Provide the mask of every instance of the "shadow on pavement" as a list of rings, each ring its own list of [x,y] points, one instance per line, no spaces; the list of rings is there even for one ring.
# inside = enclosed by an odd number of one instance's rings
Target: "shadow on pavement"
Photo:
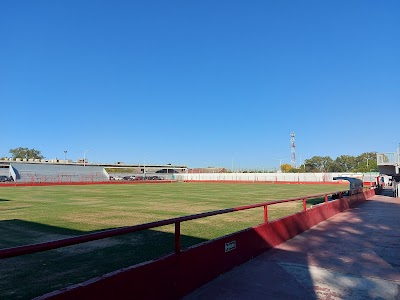
[[[268,297],[284,299],[400,299],[399,289],[400,279],[400,220],[400,199],[374,195],[372,199],[357,207],[337,215],[286,242],[267,251],[248,262],[219,277],[188,295],[185,299],[264,299]]]

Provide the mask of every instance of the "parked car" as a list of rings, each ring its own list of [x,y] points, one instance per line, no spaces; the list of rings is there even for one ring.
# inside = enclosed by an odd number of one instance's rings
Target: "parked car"
[[[0,182],[6,182],[10,181],[9,177],[4,175],[0,175]]]
[[[163,169],[156,171],[156,173],[180,173],[176,170],[172,169]]]
[[[114,176],[114,179],[112,180],[116,180],[119,181],[124,179],[120,176]]]
[[[150,180],[164,180],[164,178],[159,176],[151,176],[147,178]]]

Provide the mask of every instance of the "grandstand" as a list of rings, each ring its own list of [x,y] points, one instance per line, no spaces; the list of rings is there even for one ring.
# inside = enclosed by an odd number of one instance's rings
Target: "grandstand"
[[[9,172],[16,183],[24,183],[28,182],[31,183],[35,182],[40,183],[52,183],[85,182],[101,182],[109,180],[109,176],[104,167],[98,166],[61,165],[59,164],[40,164],[18,163],[11,163],[9,166]]]

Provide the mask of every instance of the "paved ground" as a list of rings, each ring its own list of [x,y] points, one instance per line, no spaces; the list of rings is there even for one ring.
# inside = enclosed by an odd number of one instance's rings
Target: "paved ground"
[[[224,274],[185,297],[184,300],[201,299],[400,299],[400,198],[393,198],[385,196],[375,196],[363,204],[349,211],[337,215],[279,246]]]

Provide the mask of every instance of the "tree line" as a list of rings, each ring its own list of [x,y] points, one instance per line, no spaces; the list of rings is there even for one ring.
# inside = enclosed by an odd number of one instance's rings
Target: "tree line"
[[[19,158],[24,159],[42,159],[45,157],[40,153],[42,152],[33,148],[31,149],[24,147],[17,147],[19,148],[10,149],[9,152],[11,155],[13,159]]]
[[[310,159],[306,159],[302,165],[298,168],[294,168],[289,164],[285,164],[281,165],[281,171],[284,172],[360,172],[364,173],[371,172],[378,172],[376,156],[376,152],[365,152],[358,156],[342,155],[338,157],[334,160],[328,156],[314,156]]]

